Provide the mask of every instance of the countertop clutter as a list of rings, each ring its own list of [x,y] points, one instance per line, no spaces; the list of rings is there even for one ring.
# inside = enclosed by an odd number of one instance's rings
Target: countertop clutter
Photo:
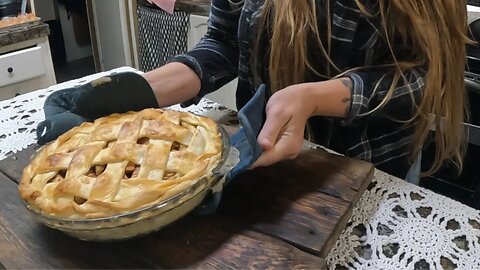
[[[127,241],[112,243],[82,242],[35,223],[26,213],[17,194],[16,181],[23,170],[21,164],[28,161],[36,136],[36,126],[43,118],[42,106],[47,96],[55,91],[89,81],[110,73],[102,73],[57,85],[0,102],[0,120],[2,127],[0,134],[0,185],[0,199],[4,207],[0,207],[0,262],[7,268],[154,268],[308,268],[319,269],[325,260],[328,269],[480,269],[480,212],[460,203],[376,170],[358,201],[348,200],[363,192],[359,189],[351,189],[364,174],[358,171],[363,166],[318,149],[317,160],[306,159],[296,165],[300,170],[293,174],[279,164],[273,171],[266,169],[249,172],[226,193],[218,213],[208,217],[189,217],[157,233]],[[235,113],[216,103],[204,99],[198,105],[183,109],[175,105],[171,109],[191,111],[229,125],[238,125]],[[308,162],[318,162],[323,169],[309,182]],[[341,209],[351,209],[351,218],[343,224],[338,223]],[[344,228],[340,235],[332,238],[332,223],[338,228]],[[121,68],[110,72],[135,71],[130,68]],[[341,173],[334,173],[335,168],[343,168]],[[355,167],[358,174],[350,174]],[[308,148],[319,148],[309,144]]]
[[[211,0],[177,0],[176,2],[175,9],[176,11],[180,11],[189,13],[197,15],[208,16],[209,14],[211,4]]]
[[[0,21],[0,30],[4,30],[8,28],[9,27],[21,26],[26,24],[27,23],[34,23],[41,20],[36,15],[32,13],[27,13],[29,14],[19,15],[15,17],[10,17],[2,18]]]
[[[213,0],[177,0],[175,3],[175,11],[178,12],[183,12],[196,15],[204,16],[208,16],[210,11],[211,1]],[[148,6],[153,7],[154,5],[149,3],[145,0],[139,0],[138,3],[139,6]]]

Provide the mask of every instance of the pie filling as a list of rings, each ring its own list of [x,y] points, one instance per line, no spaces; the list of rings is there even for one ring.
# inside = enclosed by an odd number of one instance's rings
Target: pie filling
[[[210,176],[213,168],[219,163],[222,150],[222,141],[216,124],[213,120],[188,113],[156,109],[147,109],[140,112],[132,112],[108,116],[72,129],[41,149],[29,165],[25,168],[19,188],[21,197],[29,204],[46,214],[66,218],[91,218],[106,217],[130,212],[162,201],[190,187],[201,178]]]

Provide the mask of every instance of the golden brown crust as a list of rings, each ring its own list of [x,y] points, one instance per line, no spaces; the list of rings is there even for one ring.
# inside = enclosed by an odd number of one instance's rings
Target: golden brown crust
[[[123,114],[116,114],[98,119],[93,123],[85,123],[72,129],[41,149],[36,156],[24,170],[19,189],[21,198],[32,206],[49,215],[73,219],[106,217],[133,211],[143,207],[157,203],[180,192],[202,177],[210,175],[213,168],[220,159],[222,148],[221,138],[216,124],[213,120],[188,113],[155,109],[147,109],[140,112],[130,112]]]

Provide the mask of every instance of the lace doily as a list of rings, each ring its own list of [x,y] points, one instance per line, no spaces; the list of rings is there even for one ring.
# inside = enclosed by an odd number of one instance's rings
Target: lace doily
[[[388,175],[380,171],[375,171],[375,178],[354,209],[351,219],[327,258],[329,269],[463,269],[467,270],[480,269],[480,212],[455,201]],[[131,68],[120,68],[109,72],[97,74],[26,94],[12,99],[0,102],[0,160],[36,142],[36,125],[45,118],[42,109],[45,99],[51,92],[80,84],[114,72],[135,71]],[[238,125],[235,113],[220,105],[203,98],[199,105],[186,108],[172,105],[172,109],[188,111],[210,117],[225,124]]]
[[[375,174],[375,178],[355,208],[347,227],[342,234],[327,259],[330,269],[474,269],[480,269],[480,212],[450,199],[413,185],[377,170]]]

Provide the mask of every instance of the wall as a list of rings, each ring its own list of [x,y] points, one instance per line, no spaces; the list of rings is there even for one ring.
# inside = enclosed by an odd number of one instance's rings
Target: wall
[[[67,62],[68,62],[92,56],[92,50],[91,45],[84,46],[80,46],[75,39],[73,22],[67,18],[67,13],[64,5],[58,5],[58,10],[60,18],[62,29],[66,50],[67,58]],[[40,0],[45,1],[47,0]]]
[[[128,67],[132,65],[129,42],[128,35],[128,26],[125,3],[123,0],[93,0],[93,12],[95,23],[101,70],[109,70],[114,68],[128,65]]]
[[[55,8],[53,0],[36,0],[35,3],[35,11],[36,15],[40,17],[43,22],[56,19]]]
[[[41,18],[43,22],[50,20],[60,20],[64,40],[67,59],[66,58],[67,62],[73,61],[84,58],[92,56],[92,49],[91,45],[82,46],[75,40],[74,29],[73,21],[68,19],[67,13],[64,5],[56,5],[54,2],[57,0],[35,0],[35,13]],[[55,6],[58,6],[58,14],[59,18],[56,17]]]

